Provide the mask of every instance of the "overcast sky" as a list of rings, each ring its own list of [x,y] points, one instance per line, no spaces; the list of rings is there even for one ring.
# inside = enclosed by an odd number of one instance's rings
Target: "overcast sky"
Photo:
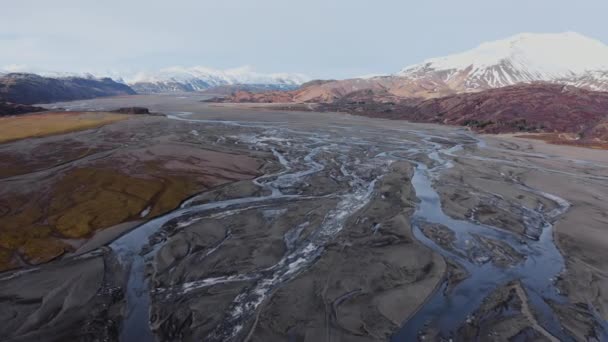
[[[20,66],[32,69],[98,73],[108,71],[130,72],[156,69],[175,65],[188,66],[198,65],[221,69],[249,65],[261,72],[299,72],[320,78],[341,78],[377,73],[391,73],[427,58],[439,56],[472,48],[482,42],[506,37],[522,32],[552,32],[575,31],[608,43],[608,0],[460,0],[373,1],[365,0],[175,0],[168,1],[146,0],[5,0],[0,11],[0,68]]]

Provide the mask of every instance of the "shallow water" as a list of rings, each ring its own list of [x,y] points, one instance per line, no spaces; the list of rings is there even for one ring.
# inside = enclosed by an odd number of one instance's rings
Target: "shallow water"
[[[128,311],[120,335],[121,341],[129,341],[139,336],[152,339],[153,334],[150,328],[150,287],[144,273],[145,265],[163,245],[167,238],[158,234],[167,228],[184,228],[203,218],[214,214],[231,215],[244,210],[257,208],[267,203],[286,203],[290,201],[307,200],[312,198],[295,194],[284,194],[284,189],[305,181],[307,177],[325,169],[324,163],[334,162],[317,157],[321,153],[339,154],[348,151],[348,146],[316,135],[304,134],[300,136],[277,139],[277,134],[296,133],[292,130],[280,130],[273,128],[271,134],[263,132],[253,136],[249,134],[239,137],[250,144],[269,149],[284,168],[275,174],[261,176],[252,182],[268,191],[269,195],[260,197],[239,198],[199,205],[195,205],[196,196],[187,201],[177,210],[139,226],[110,245],[119,257],[124,267],[129,269],[126,297]],[[346,220],[370,200],[376,180],[365,180],[357,176],[355,170],[346,170],[352,166],[342,166],[350,185],[347,190],[333,195],[338,199],[337,206],[329,211],[322,225],[316,228],[315,234],[304,243],[295,246],[293,234],[303,227],[297,226],[284,237],[291,245],[287,254],[272,267],[250,274],[240,274],[200,280],[186,284],[176,289],[154,289],[154,295],[173,296],[186,293],[195,289],[226,282],[249,281],[254,283],[236,298],[224,321],[205,340],[224,340],[234,338],[241,330],[244,322],[252,316],[260,303],[277,287],[311,266],[323,251],[324,247],[342,228]],[[287,151],[295,149],[301,157],[291,156],[277,152],[277,147]],[[371,168],[386,169],[387,160],[379,160]],[[203,120],[206,124],[233,125],[233,122],[214,122]],[[258,124],[237,123],[243,127],[259,128]],[[199,121],[181,116],[179,120]],[[147,246],[151,239],[155,241],[152,247]]]
[[[419,161],[412,181],[416,194],[420,202],[412,219],[412,224],[416,238],[426,245],[446,258],[455,261],[469,273],[469,277],[458,284],[446,295],[446,284],[440,286],[428,301],[393,337],[393,341],[412,341],[418,339],[420,333],[429,325],[438,330],[444,338],[455,337],[458,328],[472,315],[486,297],[499,288],[511,281],[519,280],[527,294],[534,312],[538,314],[538,322],[549,332],[563,341],[574,340],[562,330],[554,313],[547,303],[549,300],[558,303],[564,303],[566,298],[560,295],[553,282],[564,269],[564,259],[554,244],[551,223],[567,210],[569,204],[559,197],[531,189],[526,189],[557,203],[557,209],[551,212],[545,212],[538,208],[525,210],[535,219],[525,220],[527,224],[541,225],[533,228],[542,232],[538,240],[528,239],[522,241],[521,237],[501,229],[471,222],[450,218],[443,212],[440,199],[432,184],[432,179],[445,167],[451,167],[450,162],[441,157],[436,145],[432,144],[430,149],[426,151],[431,159],[440,164],[432,170]],[[474,235],[478,235],[507,243],[512,248],[526,257],[524,261],[506,269],[493,264],[490,257],[471,260],[463,256],[475,242]],[[421,223],[431,223],[443,225],[455,233],[454,247],[458,253],[443,248],[423,234],[420,227]],[[463,150],[459,147],[451,147],[448,154]]]
[[[392,341],[412,341],[418,338],[419,332],[430,326],[438,329],[446,339],[454,336],[458,328],[476,311],[487,296],[511,281],[520,281],[540,325],[562,341],[573,340],[562,329],[548,301],[562,303],[566,300],[555,287],[554,280],[564,269],[564,260],[553,241],[553,222],[568,209],[569,204],[563,199],[514,182],[513,185],[555,203],[556,209],[546,212],[543,207],[517,209],[524,215],[530,239],[511,232],[465,220],[452,219],[443,212],[439,196],[433,187],[433,181],[441,176],[441,171],[452,166],[452,157],[483,158],[472,155],[476,149],[485,148],[485,143],[465,131],[452,133],[450,138],[409,130],[401,131],[417,138],[410,140],[402,139],[399,130],[388,135],[371,127],[364,130],[336,125],[314,131],[298,130],[283,123],[201,120],[193,119],[190,114],[175,113],[171,118],[184,121],[201,122],[210,125],[234,126],[247,130],[236,137],[244,144],[273,153],[283,169],[275,174],[262,176],[252,181],[270,194],[262,197],[249,197],[196,205],[196,197],[187,201],[177,210],[140,226],[110,245],[126,268],[130,268],[126,297],[128,312],[121,331],[121,340],[154,339],[150,326],[150,296],[178,296],[200,288],[226,282],[248,282],[249,286],[237,296],[222,321],[205,340],[218,341],[235,339],[263,301],[276,289],[310,267],[324,251],[324,247],[342,228],[349,217],[365,206],[373,195],[375,181],[380,178],[393,160],[408,160],[416,165],[412,185],[420,202],[412,218],[413,233],[418,240],[444,257],[457,263],[471,274],[446,294],[447,283],[440,284],[426,303],[393,337]],[[193,281],[174,288],[150,288],[144,272],[146,264],[166,242],[166,230],[182,229],[201,219],[218,215],[235,215],[240,212],[288,202],[315,199],[290,192],[292,186],[305,183],[310,176],[323,171],[332,163],[338,164],[341,181],[349,184],[346,188],[330,195],[337,199],[337,206],[330,210],[325,221],[315,229],[314,237],[298,244],[297,239],[306,221],[293,226],[283,237],[288,251],[274,266],[246,274],[235,274]],[[503,242],[524,256],[524,260],[508,268],[495,265],[487,253],[471,260],[465,256],[473,245],[483,252],[474,235]],[[423,234],[419,226],[424,223],[441,224],[455,233],[455,250],[444,249]],[[366,153],[350,158],[351,149],[359,146],[368,148]],[[362,170],[372,170],[373,177],[365,177],[360,174]]]

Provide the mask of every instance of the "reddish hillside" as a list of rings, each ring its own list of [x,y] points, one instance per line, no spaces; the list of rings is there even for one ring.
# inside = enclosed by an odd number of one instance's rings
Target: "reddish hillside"
[[[285,103],[314,102],[318,103],[314,110],[347,112],[368,116],[466,126],[480,132],[491,133],[504,133],[525,132],[570,133],[585,140],[594,140],[608,141],[608,93],[585,90],[571,86],[539,82],[528,84],[521,84],[471,93],[464,93],[429,99],[399,96],[387,89],[367,89],[349,92],[342,95],[335,94],[329,98],[318,98],[314,101],[300,101],[302,94],[310,92],[316,85],[289,92],[273,92],[261,93],[237,92],[221,101],[226,102]]]
[[[518,85],[488,90],[477,93],[471,93],[448,96],[443,98],[426,100],[417,105],[415,110],[409,118],[416,121],[430,121],[448,124],[469,126],[479,131],[491,133],[513,132],[522,131],[576,133],[588,138],[595,134],[596,126],[608,117],[608,93],[589,91],[569,86],[541,83]]]
[[[312,81],[301,85],[299,89],[288,91],[272,91],[266,92],[236,91],[225,97],[213,99],[209,102],[227,102],[240,103],[244,102],[261,103],[284,103],[288,102],[307,103],[332,103],[359,91],[371,92],[390,96],[414,98],[434,98],[455,93],[435,80],[418,81],[399,77],[388,76],[386,77],[377,77],[366,79],[356,79],[321,81],[322,80]]]
[[[516,85],[474,93],[467,93],[426,100],[420,99],[403,98],[366,90],[351,93],[334,102],[321,104],[318,109],[326,111],[340,111],[369,116],[466,126],[480,132],[491,133],[534,132],[550,132],[571,133],[586,140],[608,140],[608,93],[584,90],[575,87],[544,83]]]
[[[215,102],[238,103],[288,103],[295,102],[294,97],[292,91],[281,91],[259,92],[253,92],[249,91],[237,90],[230,95],[226,97],[217,97],[204,101],[207,102]]]

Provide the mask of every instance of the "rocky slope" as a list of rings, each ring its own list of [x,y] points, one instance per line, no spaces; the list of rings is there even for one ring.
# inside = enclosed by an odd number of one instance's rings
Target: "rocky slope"
[[[25,73],[12,73],[0,76],[0,99],[9,102],[24,104],[47,103],[61,101],[66,101],[99,97],[106,96],[129,95],[136,94],[134,90],[124,84],[116,82],[109,78],[103,78],[99,79],[95,78],[73,77],[58,78],[44,77],[38,75]]]
[[[489,133],[536,132],[559,133],[570,133],[570,139],[606,141],[608,129],[608,93],[592,91],[569,86],[538,82],[530,84],[522,84],[495,89],[491,89],[475,93],[465,93],[424,100],[383,96],[370,91],[355,92],[333,103],[320,104],[318,109],[349,112],[363,115],[415,121],[467,126],[477,131]]]
[[[369,116],[415,121],[467,126],[477,131],[488,133],[540,132],[547,133],[568,133],[563,138],[585,141],[608,141],[608,92],[597,92],[566,85],[562,85],[544,82],[527,83],[470,93],[463,93],[428,99],[397,96],[385,89],[367,89],[354,91],[327,101],[310,103],[308,107],[301,106],[297,109],[313,108],[314,110],[344,112]],[[291,108],[293,103],[298,103],[306,88],[291,92],[275,92],[261,93],[237,92],[231,96],[212,100],[221,102],[286,103],[285,108]]]

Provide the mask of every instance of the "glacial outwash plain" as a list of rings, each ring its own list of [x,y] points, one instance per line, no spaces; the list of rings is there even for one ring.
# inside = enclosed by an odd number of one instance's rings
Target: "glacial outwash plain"
[[[552,144],[515,135],[485,135],[463,127],[410,122],[330,112],[286,111],[271,106],[205,102],[213,96],[191,93],[176,95],[134,95],[40,105],[59,114],[37,113],[0,119],[16,127],[27,122],[19,136],[1,135],[0,157],[0,341],[36,341],[48,339],[67,341],[387,341],[440,340],[469,341],[608,341],[608,154],[603,150]],[[155,115],[109,113],[119,107],[146,107]],[[49,115],[55,115],[52,126],[45,123]]]

